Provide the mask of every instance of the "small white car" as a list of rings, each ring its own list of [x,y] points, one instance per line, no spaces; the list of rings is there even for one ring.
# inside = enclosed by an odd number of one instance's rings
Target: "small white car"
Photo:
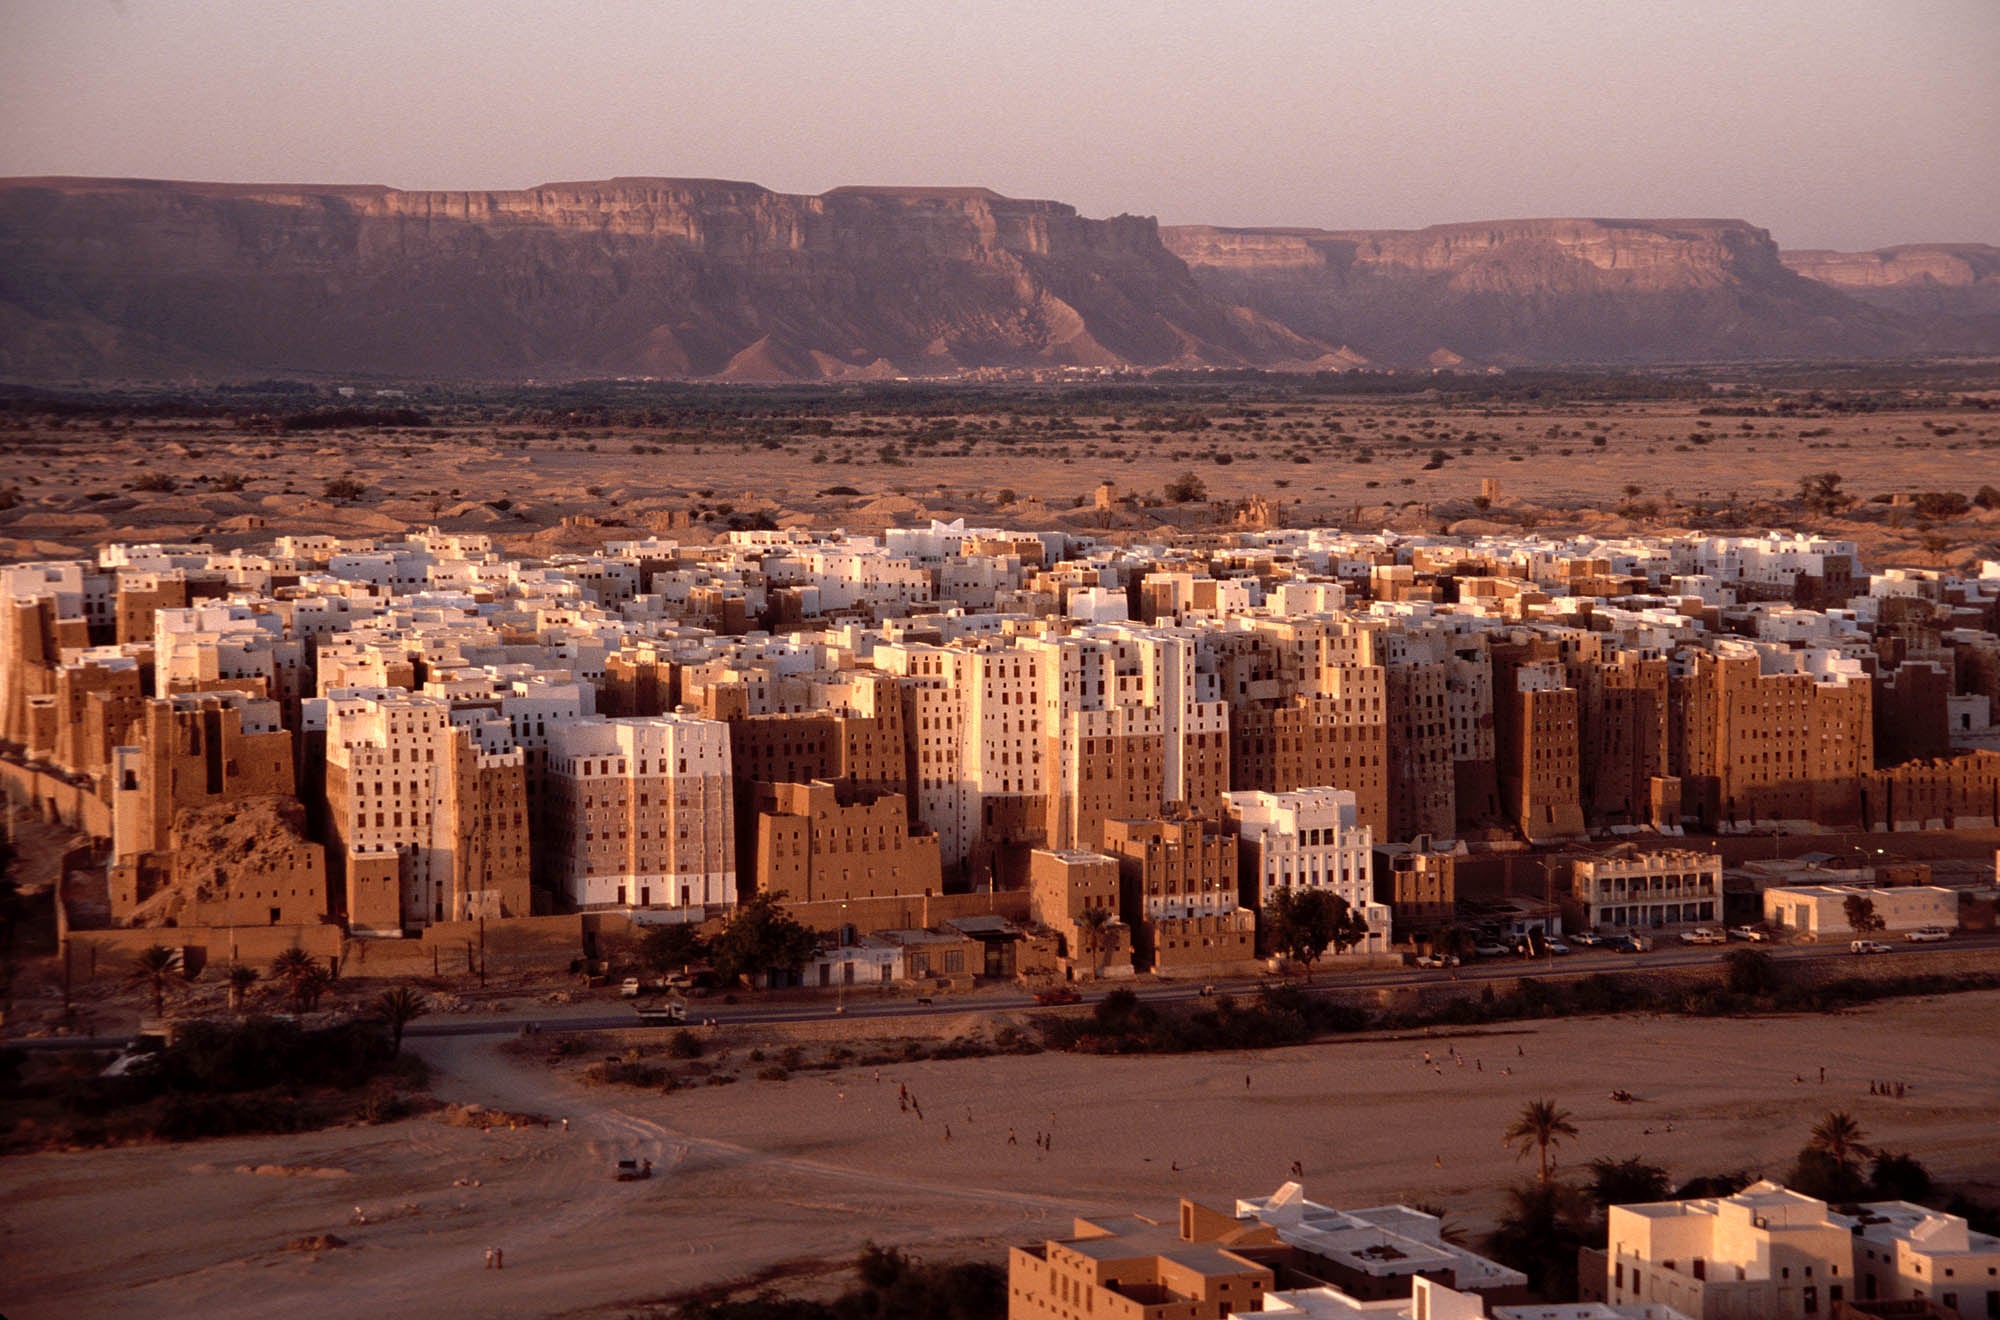
[[[627,977],[620,984],[619,991],[620,997],[637,998],[641,993],[641,980],[636,977]]]
[[[1939,926],[1924,926],[1908,932],[1902,937],[1909,942],[1943,942],[1950,939],[1952,933],[1948,928]]]
[[[1884,954],[1892,952],[1892,946],[1881,941],[1865,939],[1861,939],[1850,942],[1850,953],[1857,955]]]

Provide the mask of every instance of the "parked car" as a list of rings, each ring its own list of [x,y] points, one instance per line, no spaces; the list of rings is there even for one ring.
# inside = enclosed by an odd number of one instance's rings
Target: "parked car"
[[[1429,953],[1418,955],[1414,961],[1416,967],[1440,969],[1456,967],[1460,965],[1460,960],[1456,955],[1441,953]]]
[[[1508,955],[1511,951],[1508,947],[1496,940],[1488,938],[1481,940],[1474,945],[1473,952],[1480,957],[1503,957]]]
[[[1612,937],[1607,945],[1613,952],[1626,953],[1639,953],[1650,951],[1652,943],[1649,937],[1627,934]]]
[[[642,1160],[620,1159],[614,1167],[614,1181],[625,1182],[646,1180],[652,1178],[652,1163],[650,1159]]]
[[[1924,926],[1908,932],[1902,937],[1909,942],[1941,942],[1949,940],[1951,936],[1951,929],[1940,926]]]
[[[642,993],[642,985],[639,977],[627,977],[621,981],[618,992],[621,997],[636,998]]]
[[[1567,938],[1570,944],[1585,947],[1595,947],[1607,944],[1611,938],[1592,931],[1584,931],[1571,934]]]
[[[1682,932],[1678,937],[1681,943],[1691,945],[1718,945],[1726,942],[1726,937],[1722,931],[1709,927],[1698,927]]]
[[[1850,942],[1850,952],[1857,955],[1886,954],[1893,951],[1892,946],[1881,941],[1866,939],[1860,939]]]
[[[1561,956],[1568,955],[1571,951],[1569,944],[1558,938],[1548,938],[1545,943],[1546,951],[1553,956]]]
[[[1772,933],[1762,926],[1751,924],[1728,928],[1727,934],[1729,938],[1755,942],[1768,942],[1772,937]]]

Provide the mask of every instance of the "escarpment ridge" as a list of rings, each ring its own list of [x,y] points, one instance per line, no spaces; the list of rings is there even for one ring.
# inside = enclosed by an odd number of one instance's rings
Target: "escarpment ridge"
[[[1150,217],[1087,218],[1063,202],[1008,198],[985,188],[845,187],[809,197],[721,179],[621,178],[502,191],[405,191],[383,186],[227,184],[84,178],[0,179],[0,378],[22,382],[299,375],[516,380],[631,375],[759,381],[869,379],[1063,367],[1252,367],[1297,371],[1452,362],[1488,365],[1885,355],[1986,347],[1990,260],[1940,258],[1989,275],[1925,284],[1925,297],[1896,300],[1859,254],[1780,254],[1766,232],[1736,220],[1526,220],[1392,232],[1158,226]]]

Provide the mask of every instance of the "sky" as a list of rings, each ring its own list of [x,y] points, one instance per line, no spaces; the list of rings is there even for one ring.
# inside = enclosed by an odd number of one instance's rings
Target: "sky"
[[[845,184],[983,185],[1013,196],[1058,198],[1088,215],[1147,214],[1169,223],[1385,228],[1528,216],[1737,217],[1769,228],[1783,247],[1867,248],[1916,241],[2000,242],[2000,0],[1067,0],[879,0],[531,0],[0,0],[0,175],[76,174],[257,182],[386,184],[402,188],[501,189],[620,175],[735,178],[806,194]]]

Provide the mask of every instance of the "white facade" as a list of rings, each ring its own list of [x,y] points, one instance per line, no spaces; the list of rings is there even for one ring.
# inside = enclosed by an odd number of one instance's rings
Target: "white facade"
[[[1842,1217],[1830,1215],[1825,1203],[1762,1180],[1729,1197],[1611,1207],[1605,1297],[1612,1305],[1660,1301],[1698,1320],[1805,1320],[1830,1314],[1835,1302],[1857,1296],[1851,1230]]]
[[[1618,931],[1720,921],[1723,908],[1722,863],[1719,854],[1680,850],[1576,860],[1572,869],[1573,895],[1583,908],[1585,929]]]
[[[1855,895],[1867,899],[1884,924],[1882,933],[1892,936],[1926,926],[1958,927],[1958,894],[1953,890],[1938,886],[1892,886],[1878,887],[1832,884],[1773,887],[1763,893],[1765,923],[1814,939],[1847,939],[1857,934],[1847,921],[1846,902]]]
[[[736,881],[730,748],[727,724],[683,714],[623,719],[579,719],[550,727],[547,772],[560,881],[571,901],[581,907],[670,908],[691,915],[736,902]]]
[[[1925,1299],[1951,1309],[1966,1318],[2000,1315],[2000,1238],[1971,1231],[1965,1219],[1906,1202],[1863,1203],[1858,1216],[1838,1216],[1853,1227],[1859,1301]]]
[[[1260,911],[1282,889],[1322,888],[1338,895],[1367,920],[1370,933],[1360,952],[1386,951],[1392,940],[1390,908],[1375,901],[1372,884],[1372,829],[1359,823],[1356,794],[1325,786],[1278,793],[1262,791],[1231,792],[1225,796],[1228,816],[1241,839],[1251,846],[1249,863],[1255,880],[1254,904]]]

